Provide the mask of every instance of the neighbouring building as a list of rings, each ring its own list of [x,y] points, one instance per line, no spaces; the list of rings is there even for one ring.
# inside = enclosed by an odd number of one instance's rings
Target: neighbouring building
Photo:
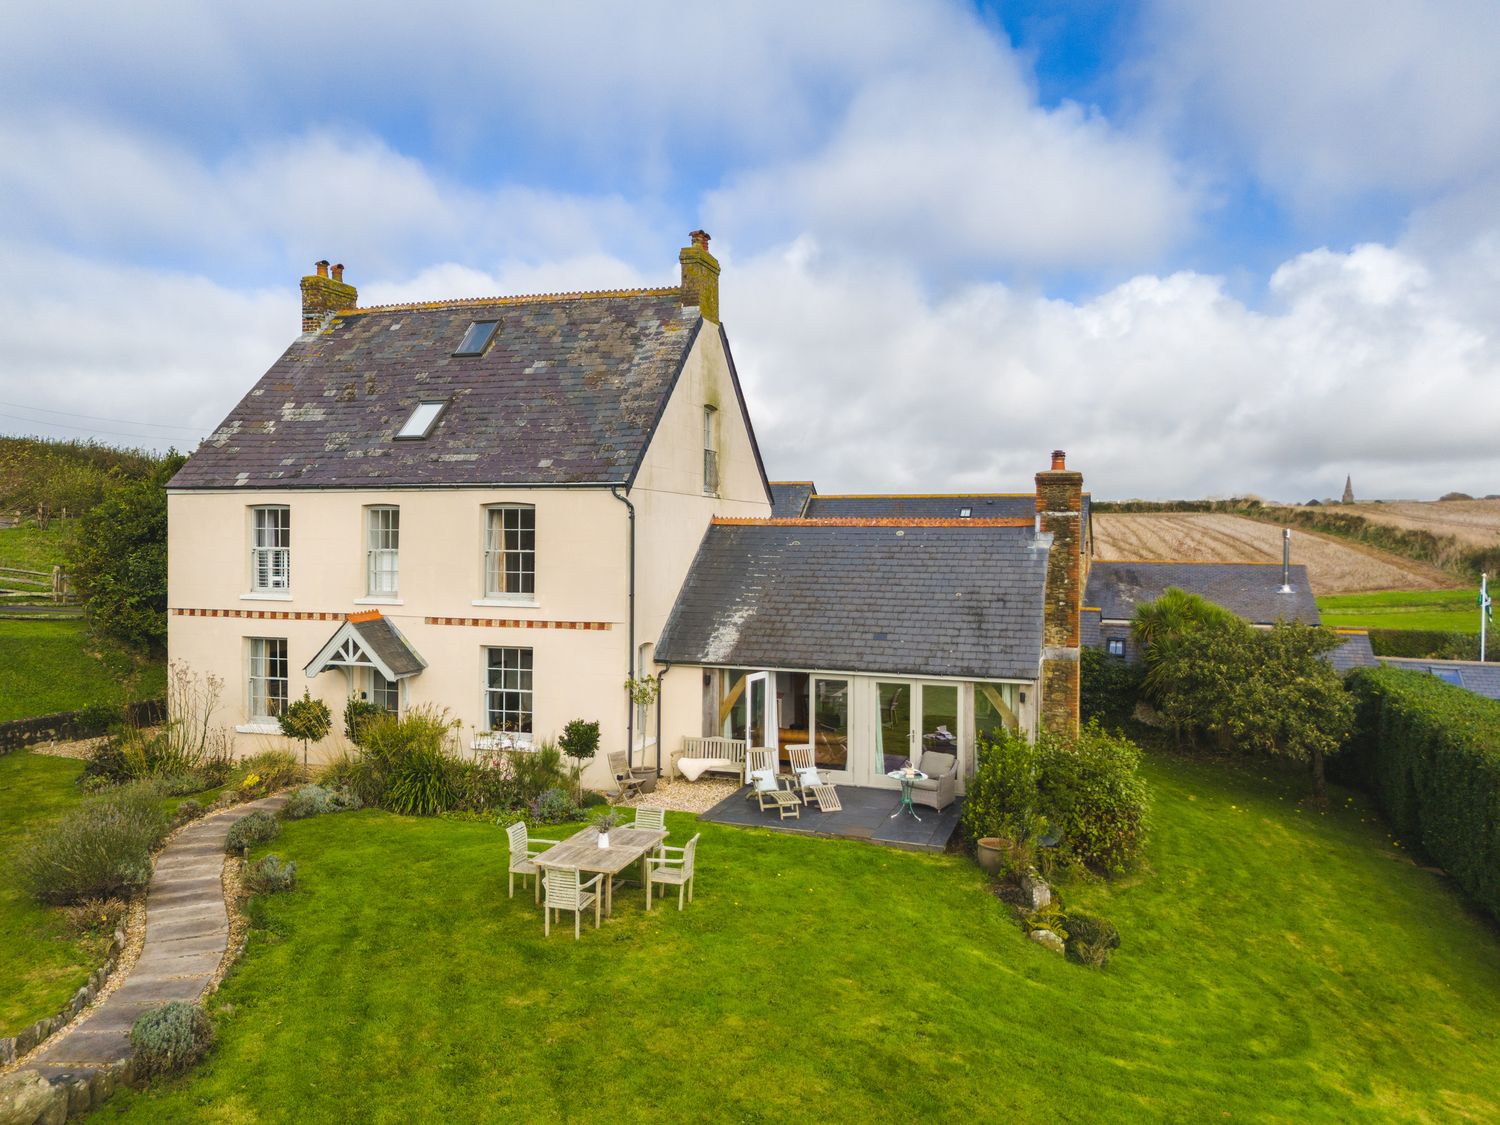
[[[604,749],[628,749],[635,760],[664,765],[685,736],[730,734],[768,745],[811,740],[823,764],[847,782],[889,785],[884,768],[929,746],[955,751],[969,774],[976,736],[997,725],[1077,727],[1081,597],[1088,580],[1088,500],[1060,452],[1030,493],[963,497],[819,497],[811,483],[768,482],[719,312],[718,265],[701,230],[679,254],[679,284],[655,289],[422,302],[361,309],[341,267],[322,262],[302,283],[302,332],[169,484],[169,655],[224,681],[218,719],[232,727],[240,754],[278,743],[276,715],[306,690],[339,713],[351,694],[396,712],[424,703],[446,708],[461,724],[465,747],[527,752],[576,717],[601,721]],[[631,704],[626,679],[661,674],[656,704]],[[603,755],[585,782],[607,784]]]

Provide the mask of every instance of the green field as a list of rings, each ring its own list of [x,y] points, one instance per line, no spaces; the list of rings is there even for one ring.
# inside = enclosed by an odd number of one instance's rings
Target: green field
[[[61,521],[55,521],[46,530],[29,525],[0,529],[0,566],[34,570],[50,571],[54,565],[61,565],[64,560],[67,528]]]
[[[81,621],[0,620],[0,721],[74,710],[95,702],[118,703],[162,696],[165,692],[165,667],[159,662],[139,663],[118,650],[102,647],[88,637]]]
[[[1146,871],[1126,881],[1063,888],[1070,904],[1114,919],[1124,941],[1108,971],[1085,970],[1027,941],[969,859],[702,824],[686,814],[668,814],[674,843],[702,831],[696,903],[647,913],[638,889],[617,895],[615,918],[575,943],[569,925],[546,940],[529,892],[507,899],[503,830],[483,822],[407,819],[372,810],[291,823],[270,849],[298,860],[298,890],[253,902],[249,950],[211,1003],[221,1038],[215,1053],[192,1075],[117,1095],[97,1116],[138,1122],[679,1121],[1432,1121],[1500,1119],[1500,940],[1441,877],[1413,864],[1381,827],[1366,800],[1335,788],[1328,813],[1303,806],[1307,778],[1252,763],[1199,762],[1153,755],[1145,767],[1158,804]]]
[[[59,913],[35,904],[16,883],[10,858],[27,832],[73,808],[81,798],[76,782],[83,765],[78,761],[31,754],[23,751],[0,757],[0,950],[0,1036],[10,1036],[37,1020],[58,1012],[104,958],[108,937],[74,938],[64,930]]]
[[[1327,596],[1317,598],[1323,624],[1332,627],[1414,630],[1471,633],[1480,631],[1476,588],[1449,590],[1393,592]]]

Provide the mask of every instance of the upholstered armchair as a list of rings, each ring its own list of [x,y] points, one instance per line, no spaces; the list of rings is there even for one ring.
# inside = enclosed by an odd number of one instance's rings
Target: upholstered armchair
[[[918,769],[927,775],[927,779],[913,781],[911,797],[914,803],[940,810],[953,803],[955,796],[958,761],[956,754],[930,750],[923,753]]]

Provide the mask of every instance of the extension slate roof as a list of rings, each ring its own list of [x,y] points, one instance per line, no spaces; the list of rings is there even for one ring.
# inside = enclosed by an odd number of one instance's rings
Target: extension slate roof
[[[776,518],[785,517],[796,518],[804,516],[809,499],[817,492],[812,481],[771,481],[770,485],[772,500],[772,516]]]
[[[656,648],[657,660],[710,666],[800,669],[1035,680],[1041,658],[1045,572],[1050,536],[1038,541],[1029,527],[788,523],[773,521],[715,522],[706,534]]]
[[[1034,494],[1008,494],[938,495],[934,494],[824,495],[815,493],[810,497],[805,515],[810,518],[962,518],[962,511],[968,508],[971,518],[1032,518],[1036,511]]]
[[[1327,659],[1338,672],[1344,673],[1360,667],[1376,667],[1379,662],[1374,654],[1368,633],[1362,631],[1345,633],[1341,629],[1342,644],[1327,654]]]
[[[701,325],[696,308],[683,310],[676,288],[623,293],[497,299],[349,310],[336,315],[327,329],[296,340],[173,478],[170,488],[320,488],[442,485],[603,484],[630,480]],[[427,439],[393,440],[419,402],[441,400],[448,404]],[[499,320],[493,341],[482,355],[453,356],[472,321]]]
[[[1430,674],[1477,694],[1495,700],[1500,700],[1500,664],[1488,662],[1415,658],[1379,657],[1380,661],[1389,666]]]
[[[1291,593],[1280,593],[1282,572],[1280,564],[1094,561],[1083,604],[1100,608],[1103,621],[1132,619],[1137,606],[1155,601],[1169,586],[1199,595],[1254,624],[1269,625],[1281,620],[1318,624],[1321,620],[1304,565],[1293,565],[1290,569]]]

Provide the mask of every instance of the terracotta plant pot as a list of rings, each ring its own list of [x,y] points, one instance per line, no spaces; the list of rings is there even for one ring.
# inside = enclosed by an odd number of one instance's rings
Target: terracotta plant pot
[[[977,844],[977,859],[980,867],[990,876],[997,876],[1000,869],[1002,849],[1004,842],[1001,838],[990,837],[978,839]]]

